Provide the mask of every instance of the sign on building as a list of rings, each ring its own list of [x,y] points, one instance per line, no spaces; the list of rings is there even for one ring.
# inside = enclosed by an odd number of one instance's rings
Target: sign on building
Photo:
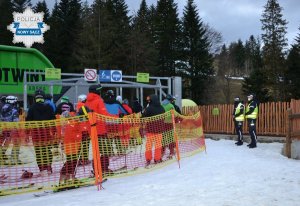
[[[120,70],[99,70],[99,81],[102,82],[122,82],[122,71]]]
[[[97,80],[97,70],[95,69],[85,69],[84,72],[84,77],[85,81],[94,82],[98,81]]]

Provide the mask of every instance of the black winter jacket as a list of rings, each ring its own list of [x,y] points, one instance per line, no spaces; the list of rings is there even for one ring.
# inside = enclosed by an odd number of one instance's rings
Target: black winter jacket
[[[160,103],[158,98],[157,95],[153,94],[151,95],[150,96],[150,100],[149,105],[145,110],[142,115],[142,117],[150,117],[165,113],[165,111],[163,107]],[[146,129],[148,133],[162,133],[164,130],[164,120],[165,119],[161,118],[154,119],[149,120],[146,125]]]

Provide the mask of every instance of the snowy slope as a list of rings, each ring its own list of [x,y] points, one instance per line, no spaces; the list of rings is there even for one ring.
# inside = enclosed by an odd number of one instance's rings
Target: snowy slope
[[[133,205],[140,206],[152,205],[159,206],[161,205],[168,206],[182,205],[187,206],[217,206],[221,205],[228,206],[246,206],[250,205],[263,206],[293,206],[300,205],[300,161],[288,159],[280,154],[283,145],[280,143],[265,143],[258,144],[258,148],[250,149],[245,145],[239,147],[235,146],[234,141],[228,140],[222,140],[218,141],[210,140],[206,140],[207,148],[207,153],[203,152],[192,157],[186,158],[181,160],[181,168],[175,163],[160,170],[153,171],[146,174],[121,178],[110,179],[103,185],[105,189],[98,192],[95,186],[84,188],[54,194],[42,197],[33,197],[33,194],[27,194],[15,196],[0,197],[0,205],[11,206],[48,206],[52,205],[67,206],[75,206],[79,205],[90,206],[102,205],[117,206],[129,206]]]

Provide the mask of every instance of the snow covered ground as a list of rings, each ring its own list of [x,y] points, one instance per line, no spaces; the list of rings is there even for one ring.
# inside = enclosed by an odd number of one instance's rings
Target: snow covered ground
[[[32,193],[15,196],[0,197],[0,205],[7,206],[48,206],[52,205],[63,206],[75,206],[79,205],[90,206],[102,205],[117,206],[144,206],[149,205],[162,206],[199,206],[203,205],[208,206],[232,206],[236,205],[241,206],[293,206],[300,205],[300,161],[288,159],[280,154],[283,144],[279,143],[259,143],[258,148],[250,149],[245,145],[239,147],[235,146],[234,141],[228,140],[215,141],[210,139],[206,140],[207,148],[207,153],[203,152],[194,156],[187,158],[181,160],[181,168],[175,163],[159,170],[140,175],[121,178],[110,179],[103,185],[105,190],[97,191],[95,186],[53,194],[42,197],[34,197]]]

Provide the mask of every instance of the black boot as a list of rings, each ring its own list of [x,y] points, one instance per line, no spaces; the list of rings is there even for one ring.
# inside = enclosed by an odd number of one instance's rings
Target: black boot
[[[243,142],[241,141],[239,141],[235,143],[237,144],[235,145],[239,146],[243,145]]]
[[[249,148],[249,149],[254,148],[258,147],[255,145],[257,144],[252,144],[252,146],[250,143]]]

